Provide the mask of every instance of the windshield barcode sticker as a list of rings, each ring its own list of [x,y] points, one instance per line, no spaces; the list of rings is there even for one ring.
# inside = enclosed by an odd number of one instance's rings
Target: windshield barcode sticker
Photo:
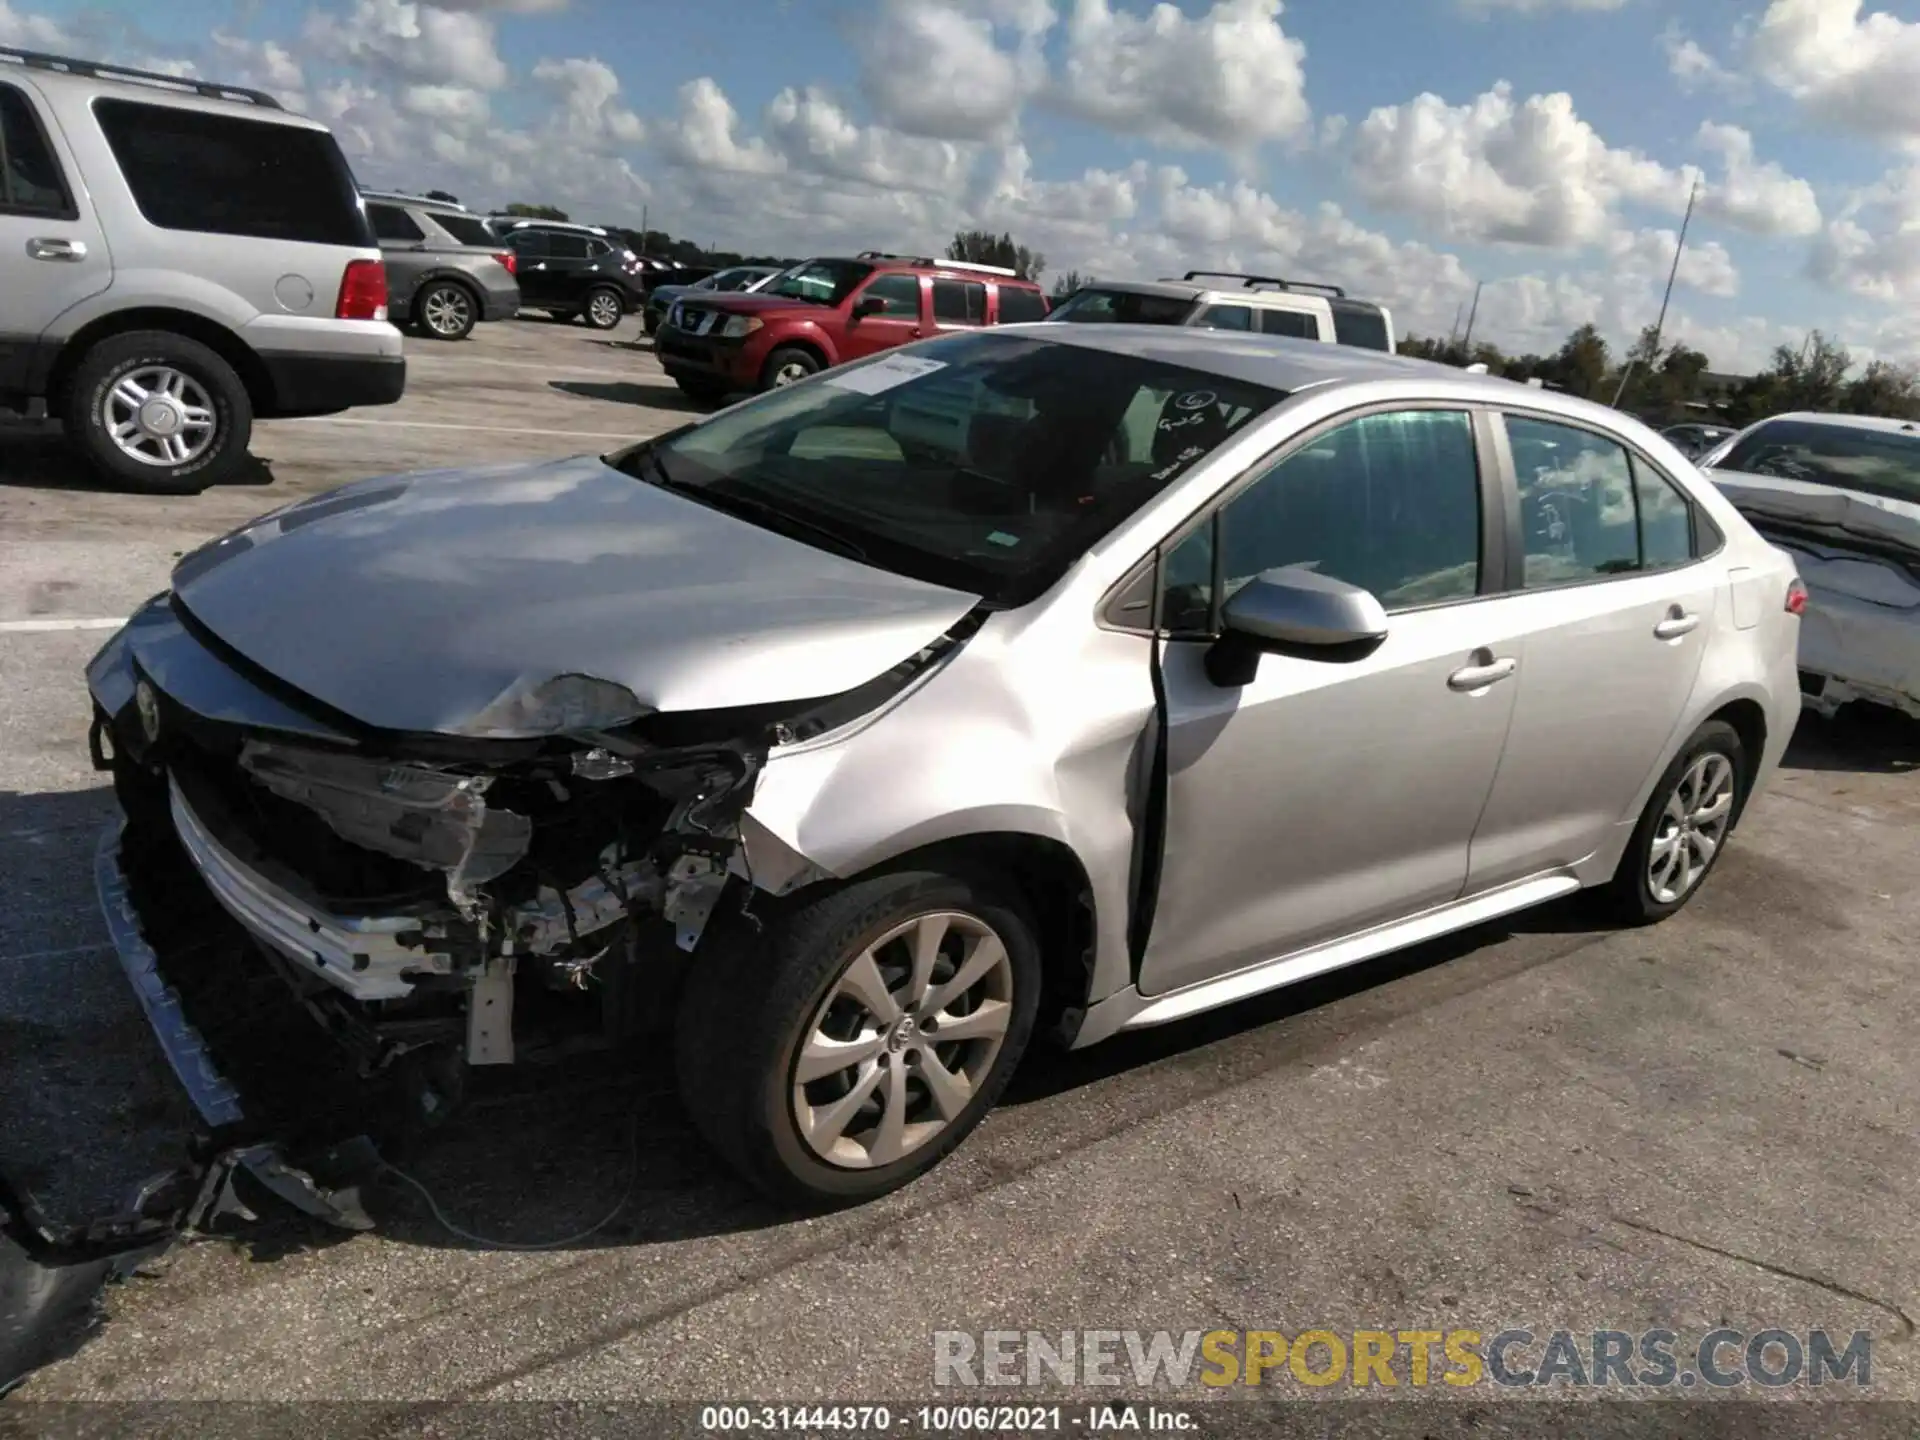
[[[822,383],[864,394],[874,395],[946,368],[946,362],[902,355],[894,355],[844,373],[823,375]]]

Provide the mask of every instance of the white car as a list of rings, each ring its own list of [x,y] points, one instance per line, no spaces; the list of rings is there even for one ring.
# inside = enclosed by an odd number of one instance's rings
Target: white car
[[[1749,426],[1702,458],[1701,469],[1769,541],[1791,553],[1810,594],[1800,642],[1800,673],[1804,704],[1825,716],[1852,700],[1867,700],[1920,718],[1920,424],[1899,419],[1791,412]]]

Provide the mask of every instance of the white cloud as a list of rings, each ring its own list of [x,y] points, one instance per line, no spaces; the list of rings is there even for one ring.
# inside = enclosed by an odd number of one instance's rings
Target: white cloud
[[[1305,45],[1281,29],[1282,0],[1217,0],[1205,14],[1190,19],[1173,3],[1157,3],[1145,16],[1113,10],[1105,0],[1075,0],[1066,25],[1066,61],[1056,100],[1065,108],[1116,133],[1139,136],[1168,146],[1213,147],[1244,154],[1262,143],[1301,136],[1309,130],[1312,112],[1305,96]]]
[[[1683,90],[1690,91],[1712,88],[1735,90],[1742,88],[1742,77],[1723,66],[1721,62],[1682,31],[1678,25],[1669,25],[1659,38],[1666,55],[1669,73],[1677,80]]]
[[[1816,279],[1861,296],[1906,307],[1920,301],[1920,165],[1889,172],[1879,183],[1854,194],[1841,214],[1828,223],[1812,251],[1808,270]]]
[[[528,14],[550,14],[566,10],[570,0],[437,0],[438,8],[451,11],[484,12],[489,11]]]
[[[576,143],[629,145],[639,143],[645,136],[645,125],[631,109],[617,103],[622,89],[616,71],[596,58],[541,59],[533,68],[532,77],[555,93],[559,105],[554,119],[561,130]]]
[[[1747,56],[1755,72],[1796,100],[1809,114],[1826,123],[1890,141],[1920,141],[1920,22],[1906,22],[1885,11],[1864,12],[1863,0],[1772,0],[1752,33]]]
[[[65,50],[71,43],[65,31],[50,18],[16,9],[8,0],[0,0],[0,43],[45,50]]]
[[[1516,105],[1504,80],[1466,105],[1453,106],[1430,92],[1398,106],[1375,108],[1352,133],[1350,178],[1362,193],[1377,204],[1412,215],[1451,238],[1567,249],[1600,242],[1617,226],[1616,208],[1628,200],[1677,212],[1684,204],[1690,178],[1634,151],[1611,148],[1576,112],[1568,94],[1535,95]]]
[[[836,179],[855,181],[881,187],[895,187],[944,192],[965,184],[971,156],[954,142],[914,137],[881,127],[860,126],[824,91],[810,86],[804,90],[785,89],[768,105],[764,127],[768,144],[794,169]]]
[[[1778,163],[1757,161],[1751,134],[1739,127],[1707,121],[1700,126],[1695,141],[1702,148],[1720,155],[1723,177],[1705,186],[1700,201],[1700,212],[1755,235],[1810,236],[1820,229],[1822,214],[1813,188],[1807,180],[1789,175]]]
[[[1460,9],[1481,19],[1495,13],[1518,14],[1543,14],[1553,12],[1577,11],[1596,12],[1618,10],[1630,0],[1460,0]]]
[[[1046,83],[1046,64],[1039,45],[1055,19],[1048,0],[991,0],[985,5],[958,0],[882,0],[876,14],[853,28],[853,42],[860,58],[863,90],[880,122],[909,134],[949,140],[992,140],[1010,135],[1025,102]],[[1014,45],[1003,49],[1001,37],[1011,34]]]
[[[495,90],[507,83],[509,72],[496,50],[494,24],[480,15],[407,0],[357,0],[350,12],[311,11],[303,35],[318,56],[363,67],[366,71],[422,84],[463,86],[481,90]]]
[[[679,116],[665,131],[670,154],[688,164],[732,175],[767,175],[783,168],[785,160],[757,137],[742,142],[734,136],[740,119],[721,87],[712,78],[702,77],[683,85],[679,92]]]
[[[1608,238],[1604,247],[1609,272],[1618,287],[1629,291],[1663,288],[1671,269],[1678,240],[1677,231],[1653,228],[1618,232]],[[1739,292],[1739,275],[1731,256],[1722,243],[1690,237],[1677,272],[1676,283],[1715,297],[1732,297]]]

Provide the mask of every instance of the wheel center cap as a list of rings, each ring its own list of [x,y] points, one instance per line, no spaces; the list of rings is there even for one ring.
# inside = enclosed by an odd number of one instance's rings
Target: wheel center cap
[[[887,1038],[887,1049],[892,1053],[898,1053],[917,1040],[919,1031],[917,1023],[911,1015],[902,1017],[893,1027]]]
[[[147,433],[157,436],[171,435],[180,428],[180,416],[177,409],[170,400],[155,399],[144,404],[139,413],[139,424]]]

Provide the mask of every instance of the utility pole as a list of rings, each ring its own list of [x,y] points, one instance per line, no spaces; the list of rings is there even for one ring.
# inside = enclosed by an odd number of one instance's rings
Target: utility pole
[[[1657,358],[1665,320],[1684,249],[1687,233],[1697,197],[1699,182],[1697,178],[1693,182],[1676,245],[1676,250],[1654,330],[1651,357]],[[1613,405],[1617,408],[1633,370],[1633,362],[1629,361],[1622,374],[1621,380],[1613,400]]]
[[[1477,282],[1471,307],[1468,314],[1465,333],[1460,342],[1463,349],[1469,349],[1480,297],[1484,282]]]
[[[1448,348],[1451,349],[1458,337],[1462,316],[1465,310],[1465,302],[1460,302],[1456,308],[1456,316],[1449,333]]]
[[[643,202],[643,216],[641,232],[641,246],[644,251],[648,246],[647,237],[649,233],[648,219],[649,207]]]

